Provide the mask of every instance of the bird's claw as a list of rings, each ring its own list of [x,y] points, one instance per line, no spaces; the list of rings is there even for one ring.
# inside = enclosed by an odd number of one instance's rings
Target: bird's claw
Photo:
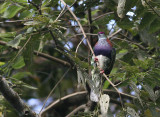
[[[98,62],[98,58],[95,58],[94,61],[97,62]]]

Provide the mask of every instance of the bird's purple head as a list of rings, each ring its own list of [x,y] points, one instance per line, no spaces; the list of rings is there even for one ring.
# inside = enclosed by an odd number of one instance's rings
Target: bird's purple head
[[[106,34],[103,32],[98,32],[98,34]]]

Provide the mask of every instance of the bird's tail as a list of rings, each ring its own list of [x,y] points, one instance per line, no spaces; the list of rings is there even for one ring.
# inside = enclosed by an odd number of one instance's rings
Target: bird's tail
[[[98,74],[95,74],[92,76],[93,80],[92,78],[92,83],[90,87],[91,89],[90,96],[90,100],[96,102],[98,102],[100,98],[100,96],[102,92],[101,91],[102,87],[102,83],[101,79],[102,81],[102,76]]]
[[[93,89],[91,89],[90,96],[90,100],[96,102],[98,102],[100,97],[100,91],[97,91]]]

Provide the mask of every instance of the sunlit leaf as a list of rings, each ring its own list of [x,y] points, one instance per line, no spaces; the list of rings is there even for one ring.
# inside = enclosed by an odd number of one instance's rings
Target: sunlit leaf
[[[51,0],[45,0],[42,5],[42,7],[46,6],[50,4]]]
[[[37,88],[27,84],[22,84],[23,87],[34,90],[37,90]]]
[[[0,14],[4,12],[5,12],[5,11],[9,5],[10,4],[12,3],[9,2],[4,2],[4,3],[0,5]]]
[[[17,79],[19,79],[19,80],[28,76],[32,74],[29,72],[19,72],[11,76],[14,78]]]
[[[16,62],[11,66],[15,69],[19,69],[25,66],[24,60],[22,56],[21,57],[16,60]]]
[[[17,35],[14,39],[14,40],[8,42],[7,45],[13,47],[14,48],[18,48],[19,45],[21,41],[22,40],[26,39],[21,35],[23,34],[21,34]]]
[[[23,7],[19,5],[20,6],[13,5],[11,6],[9,6],[5,11],[2,17],[7,18],[11,18],[15,16]]]
[[[139,115],[133,108],[127,107],[127,113],[132,117],[141,117]]]
[[[8,32],[4,33],[0,33],[0,38],[7,38],[12,37],[13,38],[16,34],[16,32]]]

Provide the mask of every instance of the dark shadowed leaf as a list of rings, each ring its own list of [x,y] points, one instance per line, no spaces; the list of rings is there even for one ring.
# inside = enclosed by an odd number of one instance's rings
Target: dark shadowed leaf
[[[150,25],[154,20],[157,16],[156,15],[149,12],[147,13],[145,13],[144,17],[143,17],[139,26],[140,30],[144,29],[145,27],[150,26]]]

